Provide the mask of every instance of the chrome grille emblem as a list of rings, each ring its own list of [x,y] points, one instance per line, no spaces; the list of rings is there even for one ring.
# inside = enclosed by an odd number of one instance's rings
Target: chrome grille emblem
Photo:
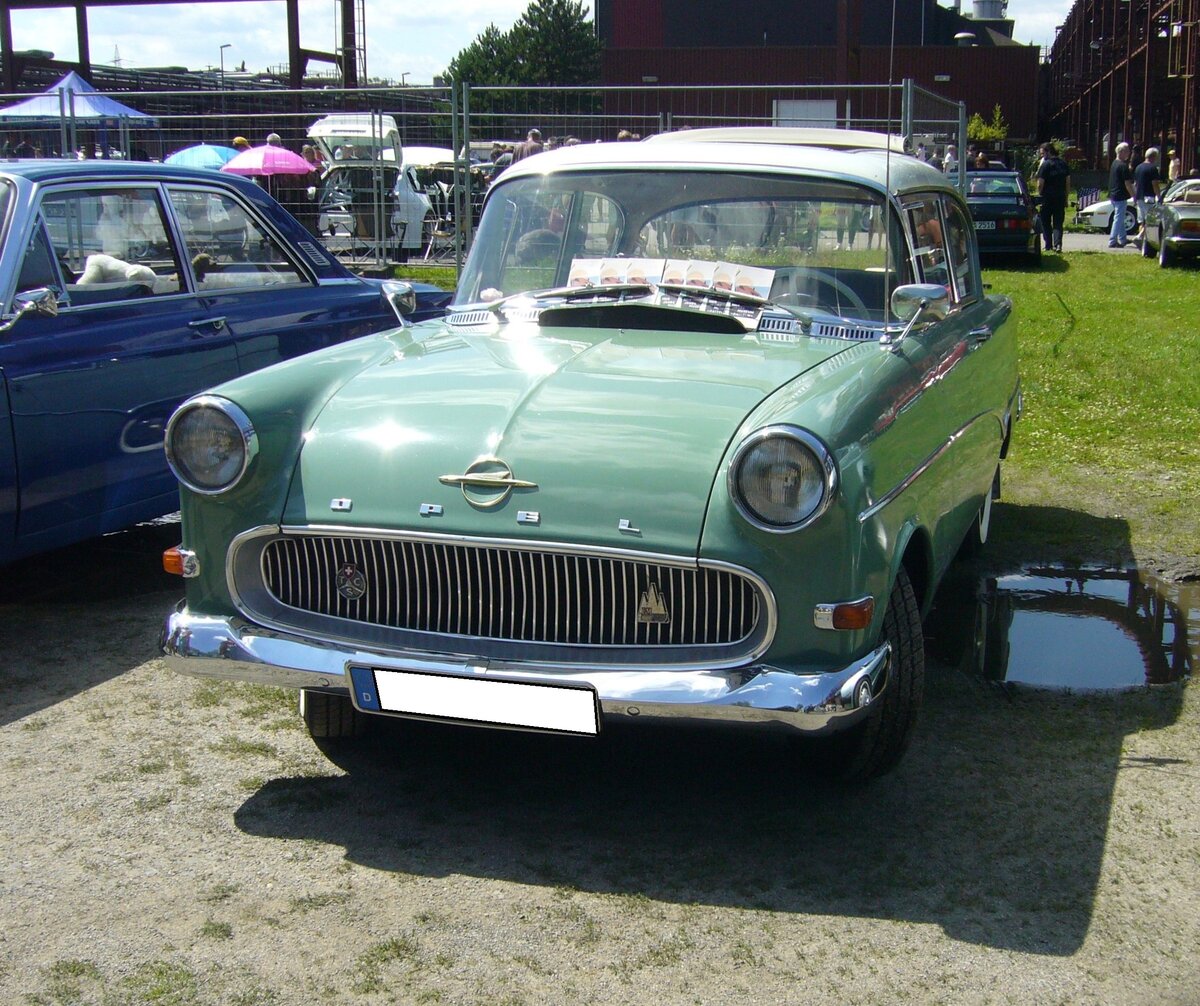
[[[538,489],[536,483],[515,478],[510,467],[505,462],[493,457],[484,457],[473,462],[463,474],[447,474],[439,477],[439,482],[446,485],[459,485],[467,502],[478,508],[489,509],[502,505],[516,489]]]
[[[339,594],[348,600],[355,601],[363,597],[367,590],[367,582],[365,576],[354,563],[346,562],[339,566],[336,576],[336,587]]]
[[[642,593],[639,603],[637,619],[640,624],[669,624],[671,619],[657,584],[651,581],[646,591]]]

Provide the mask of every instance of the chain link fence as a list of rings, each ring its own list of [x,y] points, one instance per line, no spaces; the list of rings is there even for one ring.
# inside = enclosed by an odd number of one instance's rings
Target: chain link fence
[[[770,86],[639,86],[580,88],[480,87],[321,88],[298,91],[267,87],[245,90],[203,88],[105,93],[128,110],[128,114],[96,114],[89,94],[62,89],[46,93],[58,113],[14,117],[4,110],[31,95],[0,95],[0,156],[99,157],[153,161],[211,157],[215,151],[194,152],[202,144],[226,156],[236,137],[260,147],[274,133],[281,145],[316,161],[309,175],[260,177],[262,183],[335,253],[354,267],[384,267],[399,260],[462,264],[491,174],[494,153],[523,139],[535,127],[550,144],[605,142],[682,129],[721,126],[820,126],[900,134],[911,150],[921,141],[931,150],[952,143],[966,149],[966,107],[906,81],[897,84]]]

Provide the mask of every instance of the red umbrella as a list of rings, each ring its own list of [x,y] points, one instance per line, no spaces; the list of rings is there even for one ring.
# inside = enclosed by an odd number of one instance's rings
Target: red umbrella
[[[314,166],[302,157],[280,146],[270,145],[263,145],[241,152],[221,167],[221,171],[247,176],[269,176],[282,174],[301,175],[314,171]]]

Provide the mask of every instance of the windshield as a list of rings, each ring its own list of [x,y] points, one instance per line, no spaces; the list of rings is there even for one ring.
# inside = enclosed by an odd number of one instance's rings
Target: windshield
[[[875,321],[886,321],[888,296],[896,284],[910,281],[903,237],[882,196],[864,187],[817,178],[699,170],[659,171],[625,169],[549,174],[499,181],[488,201],[456,294],[456,306],[492,302],[521,292],[630,283],[699,287],[757,297],[787,307],[824,311]]]
[[[1019,180],[1016,176],[972,175],[968,174],[968,194],[972,196],[980,195],[989,196],[1022,196],[1022,188]]]

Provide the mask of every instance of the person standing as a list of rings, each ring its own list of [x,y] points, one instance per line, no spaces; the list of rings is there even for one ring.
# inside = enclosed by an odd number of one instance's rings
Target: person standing
[[[1181,160],[1176,151],[1172,149],[1168,151],[1169,162],[1168,163],[1168,184],[1172,184],[1180,179],[1182,175],[1182,169]]]
[[[513,150],[512,163],[516,162],[543,151],[543,145],[540,130],[533,128],[528,131],[526,140],[516,145]]]
[[[1060,157],[1054,143],[1046,142],[1041,147],[1042,159],[1037,170],[1036,181],[1036,191],[1041,198],[1040,213],[1045,251],[1062,252],[1062,238],[1069,187],[1070,169],[1066,162]]]
[[[1134,184],[1139,226],[1139,230],[1134,240],[1139,243],[1145,239],[1147,216],[1158,199],[1162,186],[1162,177],[1158,167],[1159,150],[1155,147],[1151,147],[1146,152],[1145,158],[1134,171]]]
[[[1128,243],[1125,215],[1128,201],[1134,194],[1133,176],[1129,166],[1131,151],[1129,143],[1122,141],[1116,147],[1115,158],[1110,167],[1109,184],[1109,198],[1112,209],[1112,214],[1108,246],[1115,248],[1124,248]]]

